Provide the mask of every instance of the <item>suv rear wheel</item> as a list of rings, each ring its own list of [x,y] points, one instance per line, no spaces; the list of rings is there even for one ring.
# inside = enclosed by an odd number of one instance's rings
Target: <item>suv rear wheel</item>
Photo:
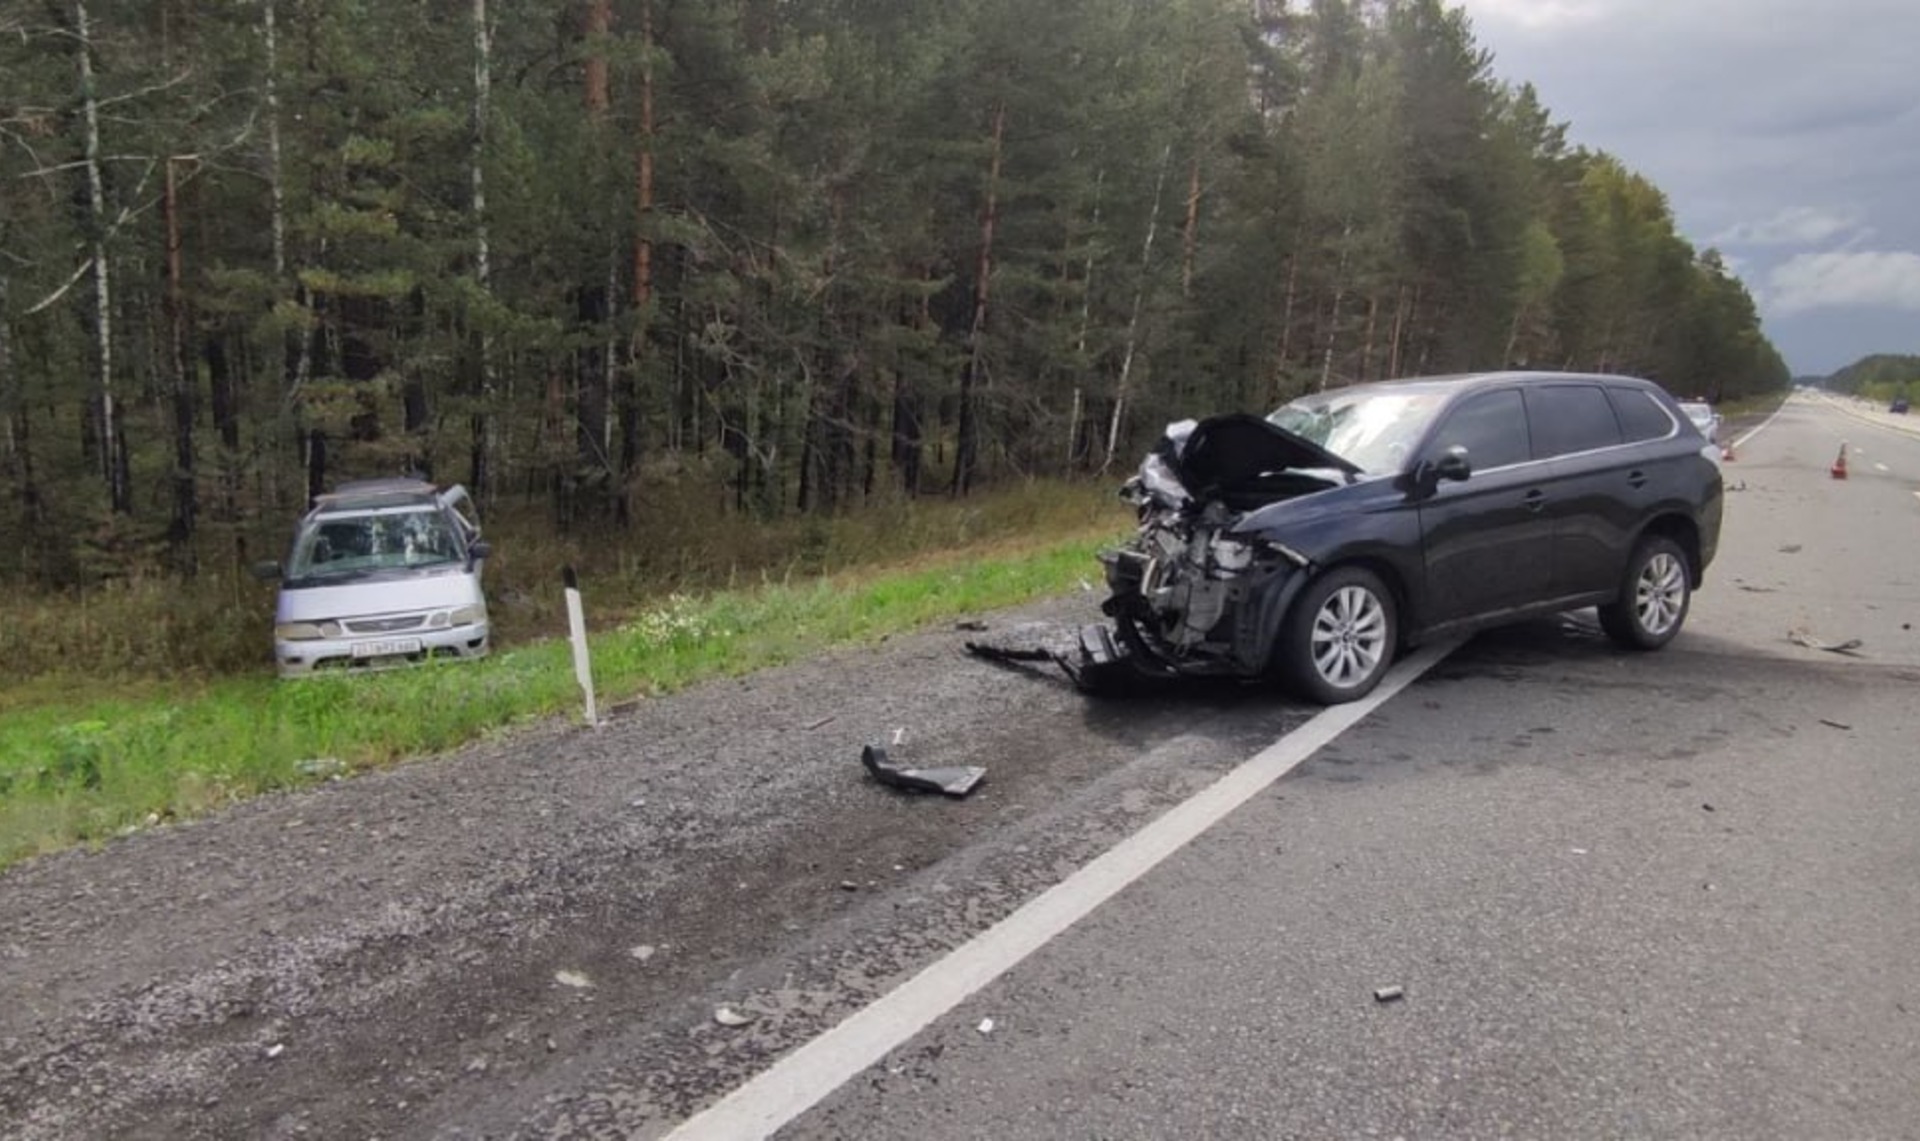
[[[1615,642],[1630,649],[1655,650],[1670,642],[1682,627],[1690,605],[1690,573],[1686,553],[1672,539],[1656,535],[1643,538],[1629,560],[1618,600],[1598,608],[1601,627]]]
[[[1397,614],[1393,596],[1376,574],[1362,567],[1340,567],[1309,583],[1294,605],[1282,629],[1281,667],[1299,693],[1318,703],[1329,705],[1359,700],[1375,688],[1391,664],[1397,641]]]

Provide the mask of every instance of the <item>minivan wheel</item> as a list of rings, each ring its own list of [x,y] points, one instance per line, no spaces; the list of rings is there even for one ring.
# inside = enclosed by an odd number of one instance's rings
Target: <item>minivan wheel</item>
[[[1341,567],[1309,583],[1289,613],[1282,630],[1281,667],[1300,694],[1320,704],[1332,705],[1356,700],[1372,692],[1391,664],[1397,643],[1397,615],[1393,596],[1376,574],[1362,567]]]
[[[1691,580],[1687,556],[1677,543],[1663,536],[1648,536],[1639,543],[1628,563],[1619,597],[1614,603],[1599,607],[1600,625],[1612,640],[1624,647],[1639,650],[1659,649],[1673,639],[1682,627],[1690,605]]]

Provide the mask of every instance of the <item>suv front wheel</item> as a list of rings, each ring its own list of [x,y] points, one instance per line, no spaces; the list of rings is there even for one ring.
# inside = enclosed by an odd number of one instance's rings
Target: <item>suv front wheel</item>
[[[1396,606],[1393,595],[1377,575],[1361,566],[1338,567],[1308,584],[1282,625],[1281,667],[1298,692],[1319,704],[1330,705],[1358,700],[1373,690],[1391,665],[1398,638]]]
[[[1618,644],[1636,650],[1655,650],[1669,643],[1681,629],[1689,609],[1691,585],[1687,554],[1672,539],[1656,535],[1643,538],[1629,559],[1618,600],[1599,608],[1598,615],[1603,630]]]

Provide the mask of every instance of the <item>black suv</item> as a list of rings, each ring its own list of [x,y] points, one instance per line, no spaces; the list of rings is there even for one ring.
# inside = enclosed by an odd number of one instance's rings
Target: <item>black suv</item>
[[[1675,637],[1716,548],[1724,503],[1717,456],[1666,391],[1643,379],[1604,375],[1497,373],[1364,384],[1302,397],[1265,418],[1239,414],[1174,424],[1122,493],[1139,507],[1140,528],[1131,542],[1102,556],[1111,593],[1104,606],[1114,626],[1083,635],[1083,650],[1157,675],[1284,675],[1305,697],[1328,704],[1354,700],[1372,691],[1400,649],[1429,638],[1597,604],[1605,632],[1628,648],[1655,650]]]

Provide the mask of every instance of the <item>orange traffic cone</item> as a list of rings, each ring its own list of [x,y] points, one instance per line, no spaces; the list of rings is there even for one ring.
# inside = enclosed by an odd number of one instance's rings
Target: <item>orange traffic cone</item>
[[[1848,476],[1846,454],[1847,446],[1844,441],[1840,448],[1838,456],[1830,471],[1831,477],[1836,480],[1846,480]]]

